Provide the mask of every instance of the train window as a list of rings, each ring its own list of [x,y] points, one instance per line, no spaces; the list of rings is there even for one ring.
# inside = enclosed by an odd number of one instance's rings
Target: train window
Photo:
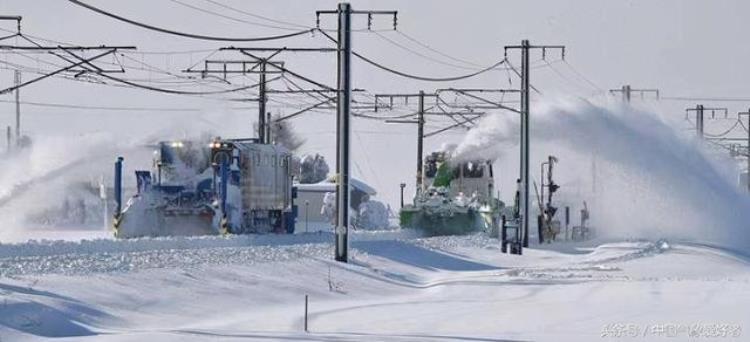
[[[493,178],[494,176],[493,167],[492,163],[488,161],[487,163],[488,165],[489,174],[490,178]]]
[[[482,163],[474,161],[471,161],[463,164],[463,172],[464,178],[479,178],[483,177],[483,171],[484,169]]]
[[[278,157],[279,156],[275,155],[272,158],[272,166],[277,167],[278,165]]]
[[[255,165],[256,166],[260,166],[261,162],[260,157],[257,152],[254,152],[253,155],[253,161]]]

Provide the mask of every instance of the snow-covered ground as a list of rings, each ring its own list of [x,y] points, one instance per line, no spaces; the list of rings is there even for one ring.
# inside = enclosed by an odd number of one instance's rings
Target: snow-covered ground
[[[110,240],[39,242],[0,245],[0,341],[33,340],[183,341],[250,340],[378,341],[527,340],[566,341],[614,339],[747,340],[750,327],[750,261],[744,256],[704,246],[642,241],[577,244],[564,242],[527,249],[522,257],[500,253],[497,240],[482,236],[420,238],[407,232],[364,232],[351,235],[350,264],[332,262],[332,236],[328,234],[147,239],[123,241]],[[304,295],[309,295],[309,332],[304,332]]]

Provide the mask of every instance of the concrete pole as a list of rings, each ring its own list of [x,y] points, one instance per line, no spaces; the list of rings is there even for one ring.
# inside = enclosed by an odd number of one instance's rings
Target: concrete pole
[[[265,120],[266,116],[266,63],[265,59],[260,61],[259,69],[259,97],[258,101],[259,105],[258,130],[258,139],[261,144],[265,143],[266,141],[265,133],[266,129],[266,124]]]
[[[629,85],[624,85],[622,88],[623,97],[623,101],[626,103],[630,103],[631,97],[631,86]]]
[[[417,171],[416,190],[418,195],[422,193],[423,189],[423,151],[424,129],[424,122],[425,124],[424,115],[425,110],[424,105],[424,91],[419,91],[419,101],[418,123],[418,128],[417,155]]]
[[[15,128],[15,133],[16,145],[20,145],[21,137],[21,124],[20,101],[20,88],[15,89],[15,103],[16,107]],[[15,70],[14,74],[15,84],[17,86],[21,84],[21,74],[20,70]]]
[[[351,59],[351,5],[347,3],[339,3],[338,8],[338,86],[337,109],[337,124],[338,128],[337,135],[338,156],[337,161],[337,189],[336,194],[337,206],[335,261],[348,262],[348,237],[350,181],[349,176],[350,121],[351,91],[351,77],[350,73]]]
[[[523,233],[523,247],[528,247],[529,219],[529,155],[530,151],[529,146],[529,106],[530,102],[529,83],[529,53],[530,45],[528,40],[522,40],[522,60],[521,91],[521,115],[520,154],[520,171],[521,187],[520,202],[521,230]]]
[[[697,105],[696,110],[696,120],[697,134],[700,139],[704,138],[704,106],[702,105]]]
[[[6,135],[7,143],[6,147],[7,149],[7,153],[10,153],[12,149],[12,133],[11,126],[7,126]]]
[[[407,183],[400,183],[400,204],[402,209],[404,206],[404,191],[406,184]]]
[[[271,112],[267,112],[266,115],[266,119],[264,122],[265,129],[264,142],[268,144],[274,143],[273,142],[273,138],[271,134],[271,124],[272,126],[271,119]]]

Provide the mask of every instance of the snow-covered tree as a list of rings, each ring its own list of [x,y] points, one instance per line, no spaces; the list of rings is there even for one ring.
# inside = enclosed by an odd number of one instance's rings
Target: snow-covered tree
[[[326,179],[329,171],[329,167],[324,157],[317,153],[315,154],[307,154],[302,157],[300,163],[300,183],[307,184],[318,183]]]
[[[385,229],[389,228],[388,211],[385,205],[381,202],[372,200],[368,200],[360,204],[357,217],[356,224],[358,229],[372,230]]]

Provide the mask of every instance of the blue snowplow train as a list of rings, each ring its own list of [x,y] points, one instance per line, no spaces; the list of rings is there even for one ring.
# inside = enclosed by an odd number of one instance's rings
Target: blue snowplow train
[[[215,138],[208,143],[191,141],[160,141],[154,153],[152,169],[148,171],[136,170],[136,192],[127,202],[123,203],[122,171],[124,159],[119,158],[115,164],[115,205],[113,225],[115,237],[122,238],[192,235],[271,233],[293,233],[297,210],[294,201],[292,154],[282,146],[258,143],[256,139],[225,139]]]

